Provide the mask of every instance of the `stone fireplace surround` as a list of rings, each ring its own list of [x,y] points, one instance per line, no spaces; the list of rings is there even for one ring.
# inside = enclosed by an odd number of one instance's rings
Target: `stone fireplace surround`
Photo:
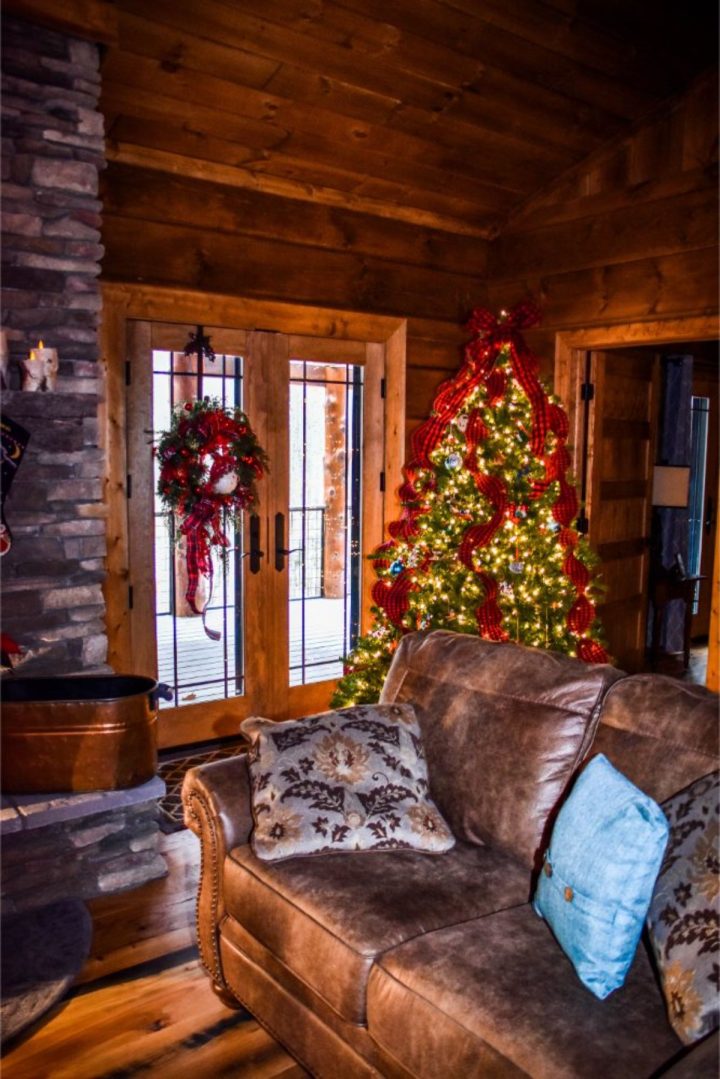
[[[3,123],[2,328],[6,331],[11,359],[9,385],[3,391],[2,412],[30,432],[29,443],[5,503],[5,517],[13,537],[12,549],[2,558],[2,628],[27,651],[20,676],[108,672],[104,596],[106,541],[103,493],[104,457],[98,416],[103,403],[104,381],[99,349],[101,242],[101,203],[98,198],[98,175],[105,165],[103,118],[98,108],[100,46],[7,15],[3,20],[2,51]],[[0,809],[2,848],[2,910],[6,914],[71,896],[83,899],[132,888],[168,873],[158,846],[157,801],[166,787],[157,777],[133,789],[80,794],[4,795]],[[59,352],[59,375],[55,392],[22,392],[18,363],[40,340]]]
[[[98,421],[103,388],[98,339],[100,312],[101,204],[98,198],[98,175],[104,164],[103,118],[99,110],[99,46],[7,16],[3,20],[2,61],[3,120],[2,321],[10,349],[10,388],[3,393],[2,412],[30,432],[30,440],[5,504],[5,516],[13,537],[12,549],[2,558],[2,629],[32,654],[21,667],[21,673],[54,675],[105,670],[107,645],[102,587],[106,549],[103,492],[104,463]],[[56,392],[21,392],[17,361],[41,340],[58,350],[60,364]]]
[[[158,848],[157,800],[165,791],[165,783],[157,776],[143,784],[130,789],[69,795],[43,794],[3,796],[0,811],[0,837],[2,841],[2,914],[10,914],[65,898],[89,899],[135,887],[168,874],[167,866]]]

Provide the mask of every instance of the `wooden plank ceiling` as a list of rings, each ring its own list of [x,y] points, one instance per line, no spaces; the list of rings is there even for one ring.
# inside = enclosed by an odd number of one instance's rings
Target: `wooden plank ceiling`
[[[629,130],[716,60],[715,4],[697,0],[681,8],[651,0],[183,0],[116,0],[118,35],[103,57],[103,105],[110,161],[326,205],[469,236],[493,238],[517,208],[603,144]]]

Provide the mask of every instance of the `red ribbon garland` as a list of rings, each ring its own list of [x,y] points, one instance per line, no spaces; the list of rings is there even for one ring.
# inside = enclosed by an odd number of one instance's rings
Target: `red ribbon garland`
[[[490,502],[494,510],[492,517],[485,523],[478,525],[471,525],[465,532],[458,551],[458,558],[468,569],[474,569],[473,558],[474,551],[478,548],[487,546],[498,529],[503,522],[505,510],[507,503],[507,494],[505,485],[499,477],[489,476],[479,472],[475,477],[476,487]]]
[[[578,638],[577,656],[588,663],[605,663],[609,661],[608,654],[599,643],[585,636],[595,618],[595,607],[587,597],[586,590],[591,580],[591,574],[588,568],[575,557],[574,550],[578,542],[578,535],[575,530],[565,527],[558,532],[558,542],[566,549],[566,556],[563,563],[563,571],[575,587],[577,597],[566,616],[566,623],[570,631]]]
[[[478,572],[477,576],[485,591],[485,599],[476,610],[476,619],[480,635],[485,639],[500,641],[508,640],[509,636],[502,626],[502,613],[497,602],[497,596],[498,586],[496,580],[490,574],[483,572]]]

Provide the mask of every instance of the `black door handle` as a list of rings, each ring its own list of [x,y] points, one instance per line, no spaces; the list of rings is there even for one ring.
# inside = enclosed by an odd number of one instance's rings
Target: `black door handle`
[[[284,514],[280,512],[275,515],[275,570],[282,571],[285,567],[285,556],[303,549],[300,547],[288,549],[284,546],[285,542],[284,537]]]
[[[249,563],[250,572],[254,574],[259,573],[261,559],[264,555],[264,551],[260,549],[260,517],[255,514],[251,514],[249,520],[249,534],[250,540]]]

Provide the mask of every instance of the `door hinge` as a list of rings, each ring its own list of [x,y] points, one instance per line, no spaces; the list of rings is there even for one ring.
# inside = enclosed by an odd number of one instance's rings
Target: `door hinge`
[[[581,401],[590,401],[594,399],[594,384],[591,382],[585,382],[581,385],[580,392]]]
[[[131,610],[134,608],[134,589],[132,585],[128,585],[128,609]]]
[[[380,393],[381,399],[386,399],[386,380],[383,376],[380,381]]]
[[[125,360],[125,384],[128,388],[131,384],[131,365],[130,361]]]
[[[589,532],[589,518],[582,511],[577,518],[575,527],[578,533],[585,535]]]
[[[126,496],[129,500],[132,496],[132,476],[129,472],[126,476]]]
[[[379,488],[381,493],[385,493],[386,485],[385,472],[384,470],[380,472],[379,479]]]

